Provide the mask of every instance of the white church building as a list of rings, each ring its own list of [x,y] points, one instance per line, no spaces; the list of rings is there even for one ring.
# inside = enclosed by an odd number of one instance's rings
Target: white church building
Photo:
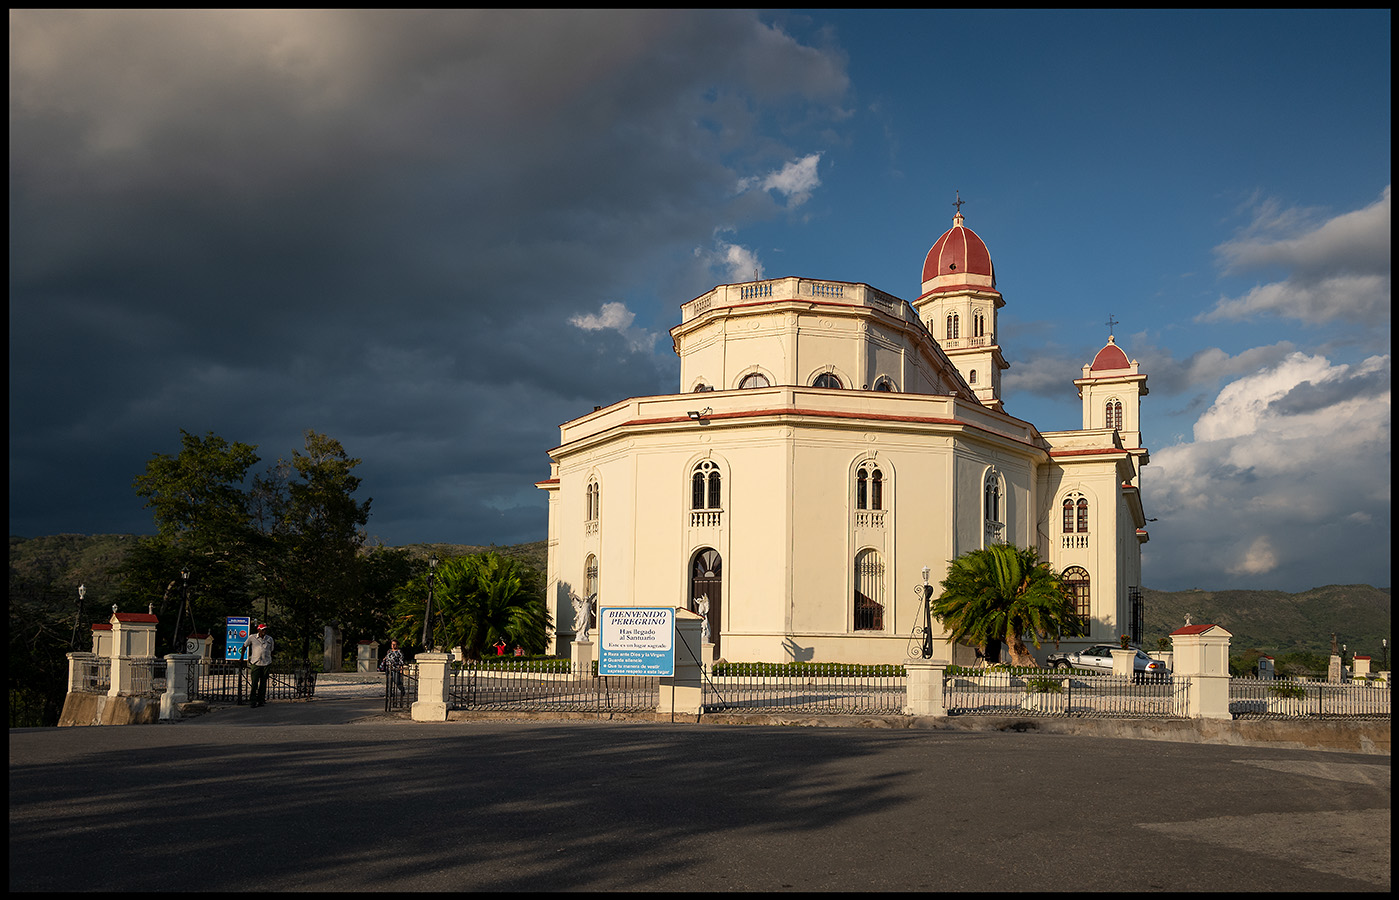
[[[918,653],[925,567],[935,593],[951,559],[997,541],[1035,548],[1071,585],[1088,629],[1060,647],[1141,637],[1141,546],[1147,539],[1140,489],[1141,468],[1149,459],[1140,434],[1139,406],[1148,378],[1111,338],[1073,383],[1082,401],[1082,428],[1045,433],[1004,411],[1000,376],[1008,367],[998,340],[998,314],[1005,304],[985,242],[965,224],[959,203],[952,227],[936,241],[923,262],[921,294],[911,303],[863,283],[791,277],[718,286],[681,306],[681,322],[670,331],[680,362],[680,393],[624,399],[562,424],[549,478],[536,484],[549,495],[548,597],[555,624],[554,649],[565,654],[577,630],[573,599],[597,595],[595,607],[662,606],[700,609],[703,597],[715,656],[733,661],[900,662]],[[936,657],[969,662],[972,649],[942,646]]]

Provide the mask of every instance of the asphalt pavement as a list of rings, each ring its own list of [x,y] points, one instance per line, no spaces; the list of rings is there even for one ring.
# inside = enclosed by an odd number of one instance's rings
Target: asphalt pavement
[[[1386,756],[1051,734],[672,724],[609,721],[416,723],[385,715],[378,697],[331,698],[318,684],[318,699],[223,709],[175,724],[10,730],[10,887],[11,891],[214,890],[629,890],[782,891],[1063,890],[1388,891],[1390,887],[1390,758]]]

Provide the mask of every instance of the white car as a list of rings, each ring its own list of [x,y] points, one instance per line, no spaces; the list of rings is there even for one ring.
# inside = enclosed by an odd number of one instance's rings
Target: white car
[[[1064,669],[1075,668],[1096,671],[1110,674],[1113,670],[1113,662],[1112,651],[1119,648],[1108,645],[1096,645],[1077,652],[1050,654],[1047,658],[1047,663],[1056,668]],[[1171,673],[1165,664],[1151,658],[1141,648],[1135,648],[1134,673],[1140,681],[1149,676],[1153,679],[1169,679]]]

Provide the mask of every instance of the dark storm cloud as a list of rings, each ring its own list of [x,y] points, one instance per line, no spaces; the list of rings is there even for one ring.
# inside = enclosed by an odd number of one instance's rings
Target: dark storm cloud
[[[11,531],[24,534],[149,528],[129,485],[153,452],[174,452],[180,429],[255,443],[266,461],[291,454],[307,427],[328,433],[364,460],[365,493],[376,497],[371,530],[387,540],[515,541],[543,538],[542,502],[534,495],[560,422],[625,396],[676,390],[667,336],[679,305],[714,283],[692,260],[716,231],[779,211],[766,194],[735,195],[735,186],[806,154],[839,111],[847,86],[842,56],[802,45],[751,14],[734,12],[304,12],[11,12]],[[652,355],[613,331],[585,330],[569,322],[623,298],[658,339]]]

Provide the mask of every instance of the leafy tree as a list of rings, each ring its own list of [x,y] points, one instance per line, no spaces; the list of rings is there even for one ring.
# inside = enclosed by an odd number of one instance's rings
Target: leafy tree
[[[1025,643],[1027,637],[1039,648],[1042,639],[1056,640],[1067,633],[1074,633],[1080,625],[1072,599],[1059,577],[1047,563],[1041,562],[1034,548],[1020,548],[1010,545],[993,545],[984,549],[969,551],[953,561],[941,586],[943,591],[933,605],[933,614],[945,624],[954,640],[969,641],[984,648],[992,640],[1003,640],[1008,645],[1013,666],[1038,666]]]
[[[303,657],[309,657],[311,643],[328,621],[337,620],[362,590],[361,552],[372,499],[360,503],[352,497],[362,481],[351,472],[362,460],[350,458],[337,440],[310,430],[305,433],[305,452],[295,451],[290,462],[281,460],[256,481],[250,505],[263,529],[258,563],[266,589],[276,603],[289,646],[300,646]]]
[[[536,571],[520,561],[489,551],[445,560],[437,568],[433,595],[435,613],[432,631],[434,639],[444,645],[460,647],[466,659],[480,659],[486,649],[499,640],[522,646],[528,653],[541,653],[546,649],[551,618],[545,604],[542,583]],[[419,642],[428,590],[426,573],[420,574],[397,591],[391,633],[403,642]]]
[[[245,611],[251,603],[250,571],[260,547],[245,486],[248,470],[260,460],[253,445],[229,442],[211,432],[202,438],[181,430],[181,451],[174,456],[156,453],[133,483],[137,493],[153,511],[157,534],[143,540],[122,563],[117,601],[134,609],[155,603],[162,623],[171,630],[160,638],[162,648],[182,648],[183,635],[173,634],[178,621],[181,631],[213,631],[216,620],[227,613]],[[181,610],[186,584],[181,572],[188,569],[193,621]]]

